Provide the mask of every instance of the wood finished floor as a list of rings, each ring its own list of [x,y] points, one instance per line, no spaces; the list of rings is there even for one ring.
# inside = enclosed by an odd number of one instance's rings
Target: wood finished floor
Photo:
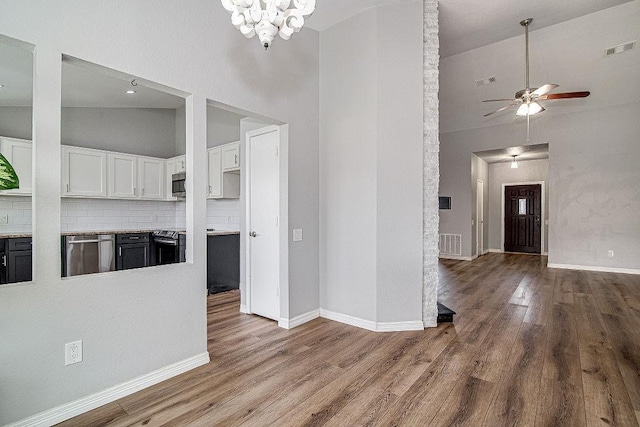
[[[487,254],[472,262],[441,260],[439,300],[457,312],[454,323],[416,332],[375,333],[319,318],[292,330],[279,329],[274,322],[239,313],[239,293],[231,292],[208,297],[208,348],[213,362],[60,424],[66,426],[194,425],[199,426],[503,426],[637,426],[640,419],[640,276],[552,269],[546,268],[546,257],[508,254]]]

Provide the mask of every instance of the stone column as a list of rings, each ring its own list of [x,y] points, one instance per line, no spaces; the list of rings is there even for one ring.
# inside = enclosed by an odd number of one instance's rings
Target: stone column
[[[438,194],[439,190],[439,105],[438,98],[439,82],[438,78],[439,54],[439,47],[438,4],[437,0],[423,0],[423,149],[424,162],[423,167],[423,322],[425,327],[435,327],[437,323],[438,256],[439,222]]]

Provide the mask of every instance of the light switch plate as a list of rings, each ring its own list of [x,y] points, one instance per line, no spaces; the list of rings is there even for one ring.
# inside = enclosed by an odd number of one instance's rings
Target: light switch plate
[[[8,215],[0,215],[0,225],[7,225],[9,221],[9,219]]]
[[[303,230],[301,229],[293,229],[293,241],[295,242],[304,240],[303,239]]]

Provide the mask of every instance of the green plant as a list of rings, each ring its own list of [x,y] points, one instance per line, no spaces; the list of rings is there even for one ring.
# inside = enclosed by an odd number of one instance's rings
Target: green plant
[[[0,153],[0,190],[16,189],[19,188],[19,180],[17,175],[14,169],[7,159]]]

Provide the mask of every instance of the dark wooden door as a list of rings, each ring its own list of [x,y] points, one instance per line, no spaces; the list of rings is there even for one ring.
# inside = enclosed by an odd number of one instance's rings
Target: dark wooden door
[[[541,253],[541,184],[529,185],[505,186],[505,234],[504,251],[511,252]]]

